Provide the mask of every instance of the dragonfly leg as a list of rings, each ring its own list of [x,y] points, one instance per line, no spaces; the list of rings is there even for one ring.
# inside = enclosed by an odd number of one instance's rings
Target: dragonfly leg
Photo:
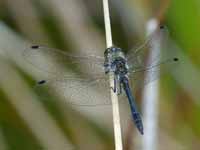
[[[119,89],[117,94],[120,95],[122,94],[122,83],[119,83]]]
[[[112,89],[115,94],[117,90],[117,81],[115,76],[114,78],[114,87],[111,87],[111,89]]]

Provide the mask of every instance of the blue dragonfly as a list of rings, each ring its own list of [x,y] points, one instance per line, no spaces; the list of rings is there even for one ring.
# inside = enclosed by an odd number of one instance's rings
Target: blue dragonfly
[[[132,115],[133,120],[137,128],[142,135],[144,132],[143,125],[141,116],[136,106],[133,91],[137,92],[142,87],[146,84],[158,78],[158,74],[167,72],[169,68],[177,63],[178,58],[166,53],[164,53],[166,49],[162,47],[158,50],[152,48],[155,43],[156,37],[162,38],[161,43],[166,41],[166,31],[159,29],[148,38],[142,45],[135,49],[131,50],[126,54],[124,52],[121,48],[114,46],[106,49],[104,53],[104,57],[96,56],[97,55],[82,56],[69,53],[59,50],[37,45],[31,46],[24,51],[23,54],[24,58],[30,63],[41,70],[45,71],[47,74],[51,74],[52,76],[38,82],[35,88],[39,90],[44,87],[50,91],[54,91],[64,96],[69,104],[81,106],[94,106],[107,105],[111,104],[109,97],[110,97],[110,88],[119,95],[124,95],[127,97]],[[108,73],[114,73],[114,86],[110,87]],[[150,49],[152,54],[154,54],[149,63],[147,64],[146,60]],[[97,100],[98,95],[102,99]],[[144,76],[148,73],[148,77]]]

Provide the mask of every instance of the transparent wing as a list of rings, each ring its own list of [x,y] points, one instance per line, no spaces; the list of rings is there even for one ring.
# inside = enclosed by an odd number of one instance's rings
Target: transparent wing
[[[151,34],[149,36],[145,42],[138,47],[132,49],[126,54],[129,67],[131,70],[136,69],[141,69],[142,67],[146,67],[147,59],[148,56],[150,52],[154,54],[154,55],[151,59],[151,66],[153,63],[157,65],[158,61],[162,61],[160,57],[161,55],[161,53],[165,52],[166,54],[166,48],[168,40],[168,31],[166,27],[164,28],[162,28],[158,29]],[[166,58],[162,58],[164,62],[166,59]]]
[[[63,77],[75,76],[76,74],[80,75],[91,76],[102,75],[104,74],[103,61],[104,61],[103,57],[93,56],[94,55],[88,56],[80,56],[72,55],[63,51],[46,47],[44,46],[30,46],[30,47],[25,50],[24,49],[23,55],[26,60],[37,68],[50,74]]]
[[[129,66],[129,77],[132,85],[135,90],[136,91],[148,83],[157,79],[162,75],[168,73],[174,69],[178,66],[179,62],[178,56],[174,52],[169,49],[168,48],[168,31],[165,29],[160,29],[162,30],[157,30],[147,42],[141,47],[135,51],[130,51],[127,58]]]
[[[39,82],[34,88],[35,92],[44,100],[48,100],[49,96],[51,96],[51,94],[59,96],[64,100],[65,100],[67,104],[73,105],[84,106],[92,106],[109,105],[111,104],[110,95],[110,89],[109,80],[106,76],[102,78],[93,79],[83,78],[65,78],[57,80],[58,79],[52,80],[44,80]]]
[[[174,59],[169,59],[165,61],[156,63],[153,64],[139,69],[139,68],[134,71],[132,71],[129,75],[130,83],[132,87],[134,92],[137,92],[143,87],[147,84],[158,79],[160,77],[164,75],[168,74],[178,67],[179,62],[178,58],[172,58]]]

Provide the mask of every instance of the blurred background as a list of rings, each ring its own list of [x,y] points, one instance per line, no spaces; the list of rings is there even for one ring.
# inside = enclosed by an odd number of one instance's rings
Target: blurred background
[[[90,53],[102,56],[105,48],[105,38],[102,1],[79,0],[0,0],[0,115],[0,150],[66,150],[77,149],[84,150],[88,149],[103,150],[109,150],[114,149],[114,142],[112,118],[112,106],[96,107],[73,107],[69,105],[58,95],[47,96],[48,100],[44,101],[34,92],[33,87],[36,81],[42,77],[47,76],[46,72],[39,70],[27,62],[24,58],[22,54],[25,48],[31,44],[41,44],[67,51],[85,54]],[[136,98],[140,110],[143,115],[145,127],[147,124],[151,132],[146,132],[145,136],[140,136],[130,118],[129,105],[120,106],[124,150],[157,150],[198,150],[200,147],[200,79],[200,53],[199,49],[200,45],[200,0],[110,0],[112,26],[114,43],[127,51],[139,43],[141,43],[146,39],[147,25],[150,20],[154,19],[159,23],[167,26],[169,33],[169,41],[170,52],[178,54],[181,59],[179,67],[173,72],[161,77],[159,84],[159,98],[155,101],[152,106],[146,107],[146,101],[142,99],[142,94],[138,94]]]

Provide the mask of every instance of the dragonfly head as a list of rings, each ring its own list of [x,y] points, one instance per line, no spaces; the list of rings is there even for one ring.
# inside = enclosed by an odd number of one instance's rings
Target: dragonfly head
[[[124,60],[125,62],[125,56],[121,48],[120,48],[113,46],[114,47],[107,48],[104,53],[105,60],[104,65],[106,74],[107,73],[111,71],[115,71],[114,72],[116,71],[116,66],[117,68],[116,64],[119,64],[115,62],[120,62],[117,60]]]
[[[125,58],[125,56],[121,48],[113,46],[111,47],[106,49],[104,53],[104,55],[105,59],[112,60],[113,60],[119,57]]]
[[[110,53],[111,55],[119,52],[122,52],[122,49],[118,47],[113,46],[111,47],[106,49],[104,53],[105,57],[109,55]]]

